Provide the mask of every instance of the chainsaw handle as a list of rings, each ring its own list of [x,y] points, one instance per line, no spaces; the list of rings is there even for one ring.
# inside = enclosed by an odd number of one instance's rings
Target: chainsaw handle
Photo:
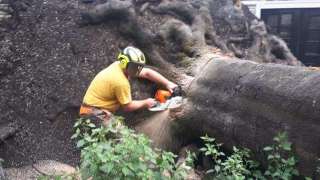
[[[175,87],[173,90],[171,97],[182,96],[182,88],[179,84],[179,86]]]
[[[153,108],[159,105],[161,103],[159,101],[155,101],[157,102],[150,108]]]

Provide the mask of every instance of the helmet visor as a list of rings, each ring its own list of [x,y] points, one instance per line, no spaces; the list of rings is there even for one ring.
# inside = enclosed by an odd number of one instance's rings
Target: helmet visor
[[[144,66],[145,65],[137,63],[129,62],[128,64],[127,71],[130,76],[138,77],[140,73]]]

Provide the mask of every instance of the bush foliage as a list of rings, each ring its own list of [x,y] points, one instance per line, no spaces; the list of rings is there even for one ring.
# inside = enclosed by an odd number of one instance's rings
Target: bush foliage
[[[87,119],[79,119],[74,126],[76,133],[71,137],[78,140],[77,147],[81,149],[81,159],[80,172],[83,179],[92,178],[96,180],[115,179],[165,179],[183,179],[187,176],[187,171],[192,168],[185,163],[177,165],[175,162],[176,155],[170,152],[163,151],[151,148],[151,142],[145,135],[137,134],[132,130],[125,126],[121,122],[121,118],[119,117],[107,127],[97,127]]]
[[[159,180],[172,179],[177,180],[186,178],[188,171],[192,168],[195,155],[189,152],[185,162],[181,164],[176,163],[176,156],[172,153],[152,148],[151,142],[145,135],[139,134],[123,125],[121,116],[106,127],[98,127],[89,120],[80,118],[74,125],[75,133],[72,138],[77,140],[77,147],[81,149],[81,164],[79,170],[79,175],[69,176],[41,177],[44,179],[79,179],[80,175],[82,179],[102,180],[107,179],[152,179]],[[263,149],[267,156],[267,167],[264,171],[257,162],[250,159],[250,150],[233,147],[233,152],[227,156],[221,149],[222,144],[217,143],[215,139],[208,136],[200,137],[204,142],[204,146],[200,150],[206,156],[210,157],[214,163],[211,169],[207,170],[205,179],[230,180],[265,180],[270,179],[289,180],[300,175],[295,167],[297,162],[296,158],[293,156],[291,144],[286,133],[279,133],[274,139],[274,144]],[[307,176],[305,180],[311,180]]]
[[[274,139],[275,144],[268,146],[263,149],[266,152],[267,156],[268,165],[266,170],[263,173],[258,163],[250,159],[250,151],[247,149],[239,149],[235,147],[233,148],[233,152],[230,156],[226,157],[224,153],[220,149],[221,144],[216,143],[215,139],[207,136],[201,137],[205,143],[205,147],[199,149],[204,152],[206,156],[210,156],[215,163],[214,167],[206,172],[214,179],[228,179],[233,180],[256,179],[260,179],[262,180],[269,179],[290,180],[295,176],[299,175],[298,171],[295,167],[297,162],[296,158],[292,155],[292,151],[291,144],[288,140],[288,137],[286,133],[279,133]]]

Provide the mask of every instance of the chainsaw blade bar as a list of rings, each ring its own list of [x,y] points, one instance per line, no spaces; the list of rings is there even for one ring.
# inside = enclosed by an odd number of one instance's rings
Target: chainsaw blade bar
[[[149,108],[149,111],[163,111],[167,109],[174,109],[180,107],[182,105],[183,99],[181,96],[178,96],[174,97],[168,100],[164,103],[159,103],[155,106],[151,108]]]

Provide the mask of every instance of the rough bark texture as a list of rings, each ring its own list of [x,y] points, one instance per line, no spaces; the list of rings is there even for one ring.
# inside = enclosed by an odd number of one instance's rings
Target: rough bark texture
[[[316,90],[319,85],[319,72],[300,67],[290,67],[286,65],[303,66],[292,54],[283,40],[267,32],[265,25],[251,14],[245,6],[240,6],[236,0],[165,0],[161,1],[103,0],[85,5],[76,0],[65,1],[61,0],[40,1],[32,0],[10,1],[12,16],[1,30],[0,43],[0,97],[0,125],[13,123],[22,128],[15,136],[1,145],[0,156],[6,158],[6,166],[17,166],[34,162],[39,159],[53,159],[77,165],[79,155],[69,137],[73,134],[71,129],[84,93],[90,81],[97,72],[113,62],[120,49],[128,45],[134,45],[142,49],[147,56],[148,64],[156,68],[163,74],[184,87],[188,100],[183,108],[164,116],[176,121],[163,121],[166,125],[158,123],[159,127],[168,127],[167,132],[158,142],[163,148],[177,148],[191,140],[198,138],[200,133],[208,133],[224,141],[227,148],[235,144],[253,148],[259,158],[262,151],[257,149],[270,142],[277,130],[287,130],[301,161],[300,167],[303,173],[310,175],[314,173],[316,156],[319,156],[318,142],[319,94]],[[154,118],[152,122],[158,122],[154,114],[144,112],[140,114],[126,114],[131,122],[137,129],[157,138],[162,135],[144,131],[156,125],[148,123],[149,115]],[[150,83],[143,81],[134,81],[132,84],[133,98],[138,99],[149,97]],[[228,57],[234,60],[211,60],[220,57]],[[261,63],[276,63],[285,65],[271,65]],[[252,62],[237,59],[248,59]]]
[[[303,173],[315,176],[317,161],[320,151],[320,92],[316,89],[320,88],[320,71],[314,71],[307,68],[298,68],[272,64],[268,65],[230,59],[226,60],[216,58],[210,60],[202,70],[190,87],[188,94],[188,99],[183,114],[186,120],[183,124],[187,126],[188,131],[197,132],[200,134],[209,134],[222,142],[231,149],[235,145],[247,147],[253,150],[259,159],[263,159],[261,150],[267,145],[272,143],[272,138],[279,132],[288,132],[289,139],[294,145],[294,149],[299,158],[299,166]]]

